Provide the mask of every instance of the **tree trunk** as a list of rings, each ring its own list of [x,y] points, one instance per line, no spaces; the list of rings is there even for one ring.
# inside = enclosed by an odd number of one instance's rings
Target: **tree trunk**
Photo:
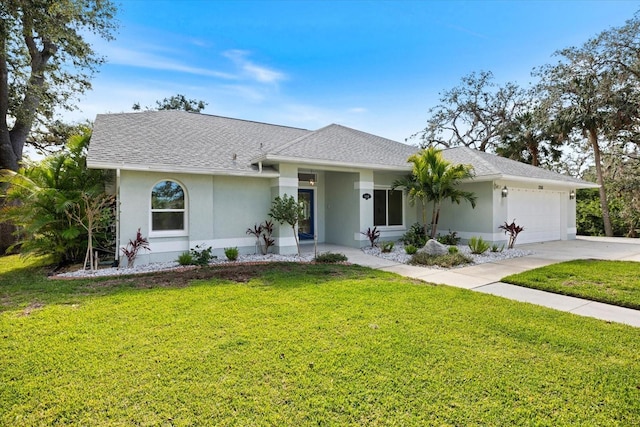
[[[14,234],[17,230],[15,226],[9,223],[0,223],[0,256],[6,254],[8,249],[17,242],[17,240]],[[1,209],[1,202],[0,207]]]
[[[298,234],[296,231],[295,223],[292,227],[295,241],[296,243],[298,256],[301,256],[300,247],[300,245],[298,239]]]
[[[50,58],[56,52],[56,47],[50,41],[45,40],[43,50],[39,52],[30,33],[25,32],[25,38],[31,58],[31,74],[22,105],[22,114],[16,117],[11,131],[7,119],[9,113],[8,64],[6,37],[0,37],[0,168],[15,171],[19,169],[22,158],[24,146],[35,119],[36,112],[41,100],[39,93],[44,84],[44,71]],[[7,223],[0,223],[0,254],[4,254],[7,248],[17,242],[14,233],[17,227]]]
[[[434,200],[434,204],[432,216],[431,231],[430,238],[433,239],[436,237],[437,227],[438,221],[439,219],[440,203],[436,203]]]
[[[594,159],[596,170],[597,183],[599,186],[599,192],[602,215],[605,233],[606,237],[612,237],[613,233],[610,216],[603,176],[601,161],[600,150],[598,140],[597,130],[593,128],[588,130],[588,139],[594,151]]]
[[[0,169],[7,169],[17,171],[19,158],[18,160],[13,149],[7,118],[9,112],[8,97],[9,99],[8,78],[8,70],[6,44],[6,40],[3,36],[0,40]]]
[[[425,237],[428,236],[427,228],[426,215],[427,204],[426,199],[423,198],[422,201],[422,220]]]

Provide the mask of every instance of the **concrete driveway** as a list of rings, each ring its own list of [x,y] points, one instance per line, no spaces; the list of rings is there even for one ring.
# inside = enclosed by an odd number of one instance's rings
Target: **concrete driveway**
[[[497,282],[504,277],[510,275],[559,262],[580,259],[595,259],[618,260],[640,261],[640,240],[636,239],[610,238],[586,238],[580,237],[575,240],[518,245],[518,248],[535,252],[529,256],[447,270],[439,270],[398,264],[381,268],[385,270],[392,271],[407,276],[435,283],[440,283],[467,289],[473,289]]]
[[[319,250],[344,253],[352,263],[395,273],[428,282],[452,286],[495,295],[519,301],[531,303],[581,315],[640,327],[640,311],[590,301],[517,286],[500,282],[503,277],[559,262],[578,259],[594,259],[640,261],[640,239],[585,237],[579,237],[575,240],[518,245],[518,249],[524,249],[535,252],[529,256],[447,270],[433,269],[396,263],[377,257],[364,254],[361,250],[331,245],[321,245]]]

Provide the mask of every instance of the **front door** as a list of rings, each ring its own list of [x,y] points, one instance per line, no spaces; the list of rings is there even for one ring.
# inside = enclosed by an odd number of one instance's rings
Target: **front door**
[[[303,216],[299,223],[299,236],[300,240],[313,240],[314,236],[314,190],[310,189],[298,189],[298,201],[303,205]]]

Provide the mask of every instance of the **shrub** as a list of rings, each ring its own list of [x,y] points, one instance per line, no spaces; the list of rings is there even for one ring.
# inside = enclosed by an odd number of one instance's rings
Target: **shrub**
[[[414,254],[408,264],[417,265],[432,266],[436,265],[442,267],[448,268],[466,264],[473,263],[472,259],[465,255],[460,253],[453,253],[442,255],[430,255],[418,252],[419,253]]]
[[[490,251],[495,253],[499,252],[503,252],[504,248],[504,245],[502,245],[498,246],[497,244],[493,244],[490,249],[492,250]]]
[[[191,249],[190,252],[193,258],[193,264],[203,266],[208,265],[211,260],[215,258],[212,254],[212,248],[210,247],[203,249],[200,245],[196,245],[195,248]]]
[[[253,228],[251,227],[247,228],[246,233],[246,234],[254,236],[256,240],[255,244],[256,248],[256,252],[257,254],[257,249],[259,245],[262,253],[264,250],[262,247],[261,242],[261,238],[263,231],[263,225],[254,224]]]
[[[380,232],[375,225],[373,229],[372,230],[369,226],[365,232],[361,232],[361,234],[365,235],[369,240],[372,248],[376,246],[376,242],[379,238],[380,236]]]
[[[524,231],[524,227],[519,226],[515,224],[515,218],[511,224],[506,222],[502,225],[498,227],[498,228],[503,230],[509,237],[508,245],[508,249],[512,249],[515,243],[517,237],[520,232]]]
[[[488,250],[490,246],[490,244],[482,239],[481,237],[472,237],[469,241],[468,245],[471,250],[472,255],[473,254],[482,254]]]
[[[273,221],[269,220],[265,220],[265,222],[261,224],[262,229],[262,233],[263,253],[265,255],[269,253],[269,248],[275,244],[275,241],[272,236],[274,229],[274,225]]]
[[[346,262],[347,258],[344,254],[327,252],[316,256],[314,259],[315,262],[320,263],[333,263]]]
[[[233,247],[231,248],[225,248],[224,251],[226,258],[231,261],[236,261],[238,257],[239,253],[237,247]]]
[[[105,184],[111,179],[113,171],[86,168],[86,155],[91,131],[84,126],[79,126],[75,129],[83,134],[71,136],[62,150],[36,162],[25,161],[22,168],[17,172],[6,170],[0,170],[0,223],[9,222],[17,227],[15,244],[9,250],[19,249],[22,255],[52,256],[55,263],[81,262],[85,256],[88,244],[88,231],[86,227],[86,205],[82,199],[83,195],[92,201],[109,197],[104,194]],[[101,210],[99,217],[95,217],[93,237],[95,250],[114,256],[113,249],[116,245],[115,236],[115,203],[111,203]],[[82,223],[70,219],[68,213],[73,206],[77,215],[83,219]]]
[[[251,235],[256,238],[256,252],[258,247],[260,247],[261,253],[264,255],[268,254],[269,248],[275,244],[275,240],[271,238],[274,230],[274,225],[272,220],[266,220],[258,226],[258,224],[254,224],[253,228],[248,228],[245,233]]]
[[[449,246],[448,250],[449,254],[455,254],[459,253],[459,250],[457,246]]]
[[[143,249],[146,250],[150,250],[148,240],[142,236],[140,227],[137,231],[135,239],[129,241],[125,248],[121,248],[122,253],[127,259],[127,268],[132,268],[133,266],[139,250]]]
[[[416,246],[410,245],[406,245],[404,249],[407,254],[412,255],[416,253],[418,249],[418,248],[414,247]]]
[[[409,229],[399,240],[406,245],[411,245],[419,248],[423,247],[426,243],[428,239],[425,232],[424,227],[418,223],[414,223]]]
[[[449,234],[445,235],[438,235],[437,240],[440,243],[447,245],[451,245],[455,246],[456,245],[460,242],[461,238],[457,236],[457,232],[449,230]]]
[[[183,266],[188,265],[194,265],[194,261],[193,257],[190,252],[183,252],[178,258],[178,263]]]
[[[382,242],[381,245],[381,252],[386,253],[392,252],[395,245],[395,243],[391,241],[386,241],[388,242]]]

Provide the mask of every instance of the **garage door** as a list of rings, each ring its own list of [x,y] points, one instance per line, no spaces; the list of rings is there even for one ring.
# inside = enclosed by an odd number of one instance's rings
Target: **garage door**
[[[541,190],[509,188],[508,199],[508,220],[509,224],[514,218],[517,225],[523,226],[525,230],[518,236],[516,243],[527,243],[560,240],[562,235],[561,224],[562,224],[561,207],[561,193],[559,192]]]

